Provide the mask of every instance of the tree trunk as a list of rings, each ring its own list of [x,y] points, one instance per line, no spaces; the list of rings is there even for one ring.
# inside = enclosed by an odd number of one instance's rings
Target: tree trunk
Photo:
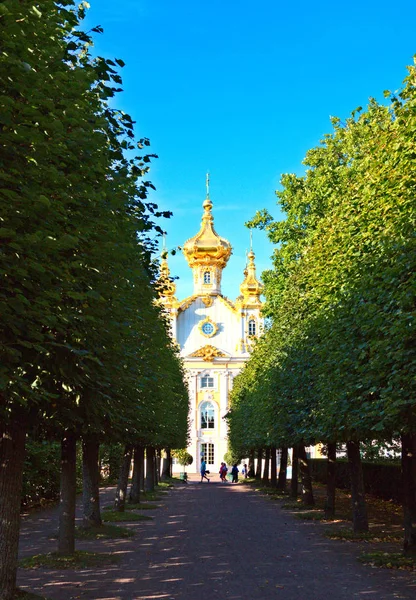
[[[269,479],[270,459],[270,447],[265,448],[265,459],[264,464],[262,481],[264,485],[269,485]]]
[[[291,489],[290,496],[295,499],[298,497],[298,448],[295,444],[292,449],[292,468]]]
[[[124,451],[123,457],[120,468],[118,483],[114,505],[114,509],[119,512],[124,512],[125,508],[126,496],[127,492],[128,480],[132,457],[132,445],[126,445]]]
[[[171,467],[171,458],[170,449],[168,448],[169,449],[165,449],[165,457],[162,458],[161,481],[165,480],[169,478],[170,477]]]
[[[22,479],[25,451],[26,426],[22,417],[12,415],[9,421],[0,421],[0,557],[0,600],[11,600],[14,596],[16,588],[16,579],[20,521],[20,514],[22,487]]]
[[[160,458],[161,454],[159,449],[155,449],[154,462],[154,482],[156,487],[159,483],[160,479]]]
[[[314,506],[315,503],[313,494],[312,481],[309,464],[306,453],[304,444],[300,444],[298,450],[299,464],[301,476],[302,486],[302,504],[309,506]]]
[[[277,489],[282,492],[285,492],[286,488],[287,476],[288,452],[288,448],[284,446],[281,449],[281,456],[279,474],[277,486]]]
[[[327,462],[327,475],[326,498],[325,502],[324,515],[326,519],[334,518],[335,514],[335,501],[336,479],[336,443],[328,443],[327,448],[328,455]]]
[[[254,468],[255,462],[255,451],[253,450],[251,450],[249,456],[249,466],[248,477],[252,478],[255,477],[255,472]]]
[[[355,533],[366,532],[369,530],[363,478],[362,466],[360,452],[360,442],[350,441],[347,444],[347,450],[351,484],[352,505],[353,515],[353,527]]]
[[[146,447],[146,467],[145,486],[145,490],[149,492],[150,491],[154,491],[155,487],[154,476],[154,465],[155,451],[153,447]]]
[[[261,448],[257,450],[257,462],[255,474],[255,478],[259,480],[261,479],[262,463],[262,456],[263,452]]]
[[[82,449],[83,471],[83,527],[88,528],[101,525],[102,523],[100,512],[99,485],[100,474],[99,469],[99,443],[97,437],[90,435],[86,435],[83,439]]]
[[[63,555],[72,555],[75,551],[75,516],[76,494],[76,434],[72,431],[66,431],[61,441],[61,472],[60,495],[59,520],[58,549],[58,554]]]
[[[134,448],[133,470],[132,481],[130,489],[129,500],[131,503],[136,504],[140,503],[140,492],[141,488],[142,472],[144,461],[144,447],[140,445],[135,445]]]
[[[277,481],[277,464],[276,449],[277,448],[273,447],[270,449],[271,471],[270,480],[270,484],[272,487],[276,487]]]
[[[408,553],[416,553],[416,436],[409,434],[402,434],[402,478],[403,500],[404,522],[404,551]]]

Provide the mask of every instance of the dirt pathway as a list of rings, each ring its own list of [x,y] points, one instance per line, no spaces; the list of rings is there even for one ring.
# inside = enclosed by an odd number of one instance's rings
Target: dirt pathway
[[[211,483],[200,484],[196,478],[170,492],[163,501],[160,508],[146,513],[155,517],[153,521],[141,521],[127,524],[137,532],[136,537],[125,540],[87,541],[77,543],[77,549],[119,552],[122,558],[118,565],[80,571],[20,570],[18,580],[20,587],[56,600],[213,600],[262,600],[273,598],[284,600],[350,600],[358,598],[379,600],[416,599],[416,577],[411,573],[376,569],[359,564],[356,558],[361,549],[355,544],[328,540],[322,537],[318,524],[296,520],[281,509],[244,485],[221,484],[213,475]],[[56,511],[46,511],[26,519],[23,525],[21,551],[22,555],[55,550],[56,542],[48,539],[57,527]],[[113,498],[113,490],[103,491],[103,497]]]

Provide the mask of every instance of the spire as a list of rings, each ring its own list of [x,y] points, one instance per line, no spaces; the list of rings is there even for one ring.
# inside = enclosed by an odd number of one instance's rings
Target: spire
[[[227,263],[232,251],[230,243],[225,239],[218,235],[213,225],[214,221],[212,213],[213,204],[209,196],[209,173],[206,174],[206,197],[202,205],[204,210],[202,217],[201,226],[199,232],[193,237],[187,240],[183,247],[183,252],[187,260],[189,265],[194,271],[195,294],[213,294],[220,293],[221,272]]]
[[[243,296],[242,303],[245,307],[252,306],[258,306],[261,304],[260,297],[264,286],[256,277],[255,255],[252,248],[252,233],[250,230],[250,250],[246,256],[247,262],[244,272],[244,280],[240,287],[240,290]]]
[[[163,238],[160,269],[160,274],[156,284],[159,296],[163,300],[166,305],[176,302],[175,294],[176,290],[176,285],[172,279],[170,275],[170,271],[167,258],[168,254],[166,246],[166,235],[167,234],[163,233]]]

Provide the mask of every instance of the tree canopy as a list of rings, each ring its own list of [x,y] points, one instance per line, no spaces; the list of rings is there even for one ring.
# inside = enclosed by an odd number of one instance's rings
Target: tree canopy
[[[305,158],[306,173],[302,176],[283,174],[278,201],[287,218],[277,222],[265,211],[259,211],[248,225],[265,228],[275,245],[274,268],[264,274],[266,302],[265,313],[271,318],[272,326],[255,349],[249,362],[235,382],[229,418],[232,444],[236,447],[277,445],[371,439],[391,439],[392,435],[407,432],[415,433],[415,259],[416,183],[414,136],[416,124],[416,71],[413,65],[399,95],[385,94],[391,100],[387,106],[371,100],[366,110],[357,109],[345,123],[333,118],[333,132],[325,136],[320,145],[308,152]]]

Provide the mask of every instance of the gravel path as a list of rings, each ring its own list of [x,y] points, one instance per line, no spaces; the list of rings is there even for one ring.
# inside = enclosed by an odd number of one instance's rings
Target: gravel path
[[[154,520],[127,524],[138,533],[128,540],[86,541],[77,543],[77,549],[119,552],[122,560],[118,565],[80,571],[32,570],[19,570],[18,581],[20,587],[56,600],[86,599],[91,600],[262,600],[273,598],[284,600],[350,600],[358,598],[374,600],[416,599],[416,577],[412,573],[369,568],[357,562],[356,557],[363,548],[358,544],[328,540],[322,536],[322,524],[296,520],[279,507],[244,485],[222,484],[213,474],[211,482],[200,484],[196,477],[171,491],[161,503],[160,508],[144,513],[154,516]],[[47,510],[25,518],[22,526],[21,555],[56,550],[56,541],[49,539],[57,527],[57,510]],[[104,501],[113,499],[114,489],[102,491]]]

